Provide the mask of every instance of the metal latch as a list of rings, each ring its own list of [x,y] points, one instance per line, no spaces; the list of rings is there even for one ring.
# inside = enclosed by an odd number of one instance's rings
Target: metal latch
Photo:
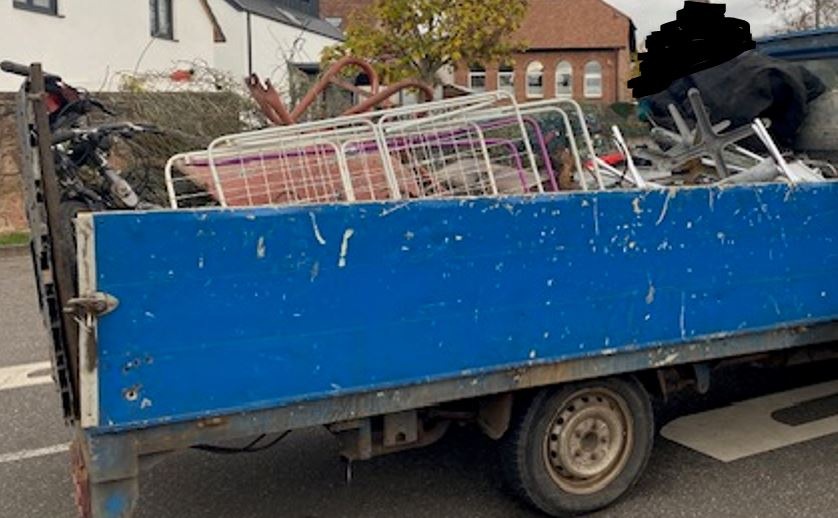
[[[63,310],[66,313],[96,317],[105,315],[115,310],[118,306],[119,302],[116,298],[109,294],[101,292],[96,292],[91,294],[85,295],[68,300]]]

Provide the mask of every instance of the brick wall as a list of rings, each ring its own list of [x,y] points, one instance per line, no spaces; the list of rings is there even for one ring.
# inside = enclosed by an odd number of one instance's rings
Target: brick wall
[[[584,64],[595,58],[603,67],[603,97],[599,100],[610,103],[631,100],[631,95],[627,86],[630,70],[629,41],[630,19],[603,0],[578,0],[568,1],[546,0],[531,0],[520,30],[512,37],[533,49],[558,49],[545,51],[526,52],[515,57],[516,71],[516,97],[522,102],[527,100],[525,89],[525,72],[527,63],[537,59],[545,65],[545,98],[552,98],[555,93],[555,66],[562,60],[570,61],[574,70],[574,98],[584,101],[583,90]],[[343,19],[342,29],[352,14],[372,4],[374,0],[320,0],[320,12],[322,17],[337,17]],[[497,67],[490,67],[487,71],[487,88],[492,89],[497,87]],[[455,85],[467,86],[468,71],[459,67],[455,74]]]
[[[603,0],[529,0],[527,12],[520,30],[516,33],[515,38],[528,46],[536,49],[607,48],[628,47],[630,19]]]
[[[628,63],[621,65],[621,59],[628,59],[627,52],[616,49],[611,50],[572,50],[527,52],[514,55],[514,62],[516,98],[520,103],[535,99],[526,97],[526,68],[532,61],[540,61],[544,68],[544,99],[555,98],[556,67],[562,61],[570,62],[573,70],[573,97],[578,100],[612,103],[625,99]],[[603,94],[601,98],[584,98],[584,65],[593,60],[598,61],[602,67],[602,76]],[[460,65],[455,72],[455,84],[468,87],[468,68]],[[487,77],[487,89],[492,90],[497,89],[497,66],[486,67]]]
[[[365,8],[373,4],[374,0],[320,0],[320,18],[342,18],[341,29],[345,29],[348,21],[352,14]]]
[[[19,172],[19,151],[15,118],[15,94],[7,93],[0,93],[0,234],[9,232],[25,230],[27,226],[22,199],[22,187]]]

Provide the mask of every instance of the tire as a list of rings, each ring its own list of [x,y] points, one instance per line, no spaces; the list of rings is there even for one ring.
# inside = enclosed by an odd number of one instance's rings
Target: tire
[[[649,459],[654,437],[654,421],[649,395],[635,378],[607,378],[546,388],[537,393],[528,405],[513,416],[513,423],[501,443],[502,467],[512,492],[551,517],[564,517],[593,512],[614,503],[636,483]]]

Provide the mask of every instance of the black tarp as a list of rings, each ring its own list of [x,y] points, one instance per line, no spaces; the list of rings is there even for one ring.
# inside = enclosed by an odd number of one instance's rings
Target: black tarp
[[[770,119],[771,125],[770,132],[780,146],[791,146],[798,131],[807,114],[807,104],[825,92],[826,88],[819,78],[801,65],[765,56],[756,51],[748,51],[720,65],[685,76],[672,82],[664,91],[640,99],[641,116],[649,117],[657,124],[675,131],[675,125],[667,109],[668,104],[675,104],[688,119],[694,119],[687,97],[690,88],[696,88],[700,91],[713,123],[729,119],[734,127],[748,124],[758,117]]]

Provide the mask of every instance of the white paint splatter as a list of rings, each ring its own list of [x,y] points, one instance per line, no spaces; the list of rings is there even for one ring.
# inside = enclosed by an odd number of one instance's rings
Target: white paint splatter
[[[663,222],[667,214],[669,205],[670,199],[678,194],[675,188],[670,188],[667,193],[661,212],[657,221],[655,225],[658,226]]]
[[[401,203],[403,204],[396,205],[390,208],[382,210],[382,211],[379,216],[382,217],[386,217],[395,212],[407,206],[409,204],[405,203]]]
[[[656,290],[653,284],[649,283],[649,288],[647,294],[645,298],[645,303],[646,301],[647,305],[651,305],[654,301],[655,300]]]
[[[681,338],[686,338],[685,315],[685,293],[682,292],[681,297],[681,306],[679,320],[679,325],[681,334]]]
[[[599,236],[600,231],[599,226],[598,200],[598,199],[594,197],[593,202],[593,206],[592,210],[593,210],[594,221],[595,235]]]
[[[632,207],[635,214],[639,216],[643,214],[643,211],[640,205],[640,199],[635,197],[632,201]]]
[[[150,407],[152,406],[152,402],[150,399],[146,398],[144,398],[141,403],[140,407],[141,409],[145,409]]]
[[[323,238],[316,220],[316,216],[313,212],[309,213],[311,220],[315,238],[321,246],[325,246],[327,243],[325,239]]]
[[[256,255],[258,259],[264,259],[266,256],[266,246],[264,237],[259,237],[257,244],[257,248]]]
[[[531,350],[529,353],[529,359],[534,359],[537,357],[537,353],[535,350]]]
[[[663,359],[653,364],[654,367],[659,367],[669,365],[673,363],[678,359],[679,355],[678,353],[672,353]]]
[[[341,246],[339,259],[338,264],[339,268],[344,268],[347,263],[347,257],[349,245],[349,241],[354,234],[354,229],[349,228],[344,232],[342,241]]]

